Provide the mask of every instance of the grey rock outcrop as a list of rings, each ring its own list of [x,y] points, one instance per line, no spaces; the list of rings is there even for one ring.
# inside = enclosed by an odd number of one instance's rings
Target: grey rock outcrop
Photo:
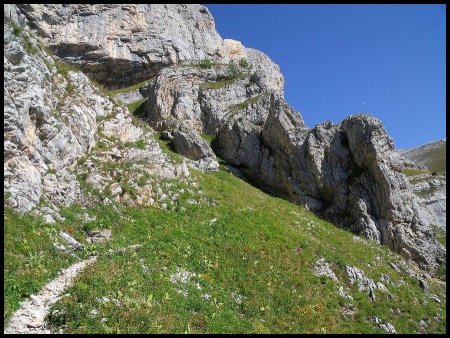
[[[406,178],[402,173],[403,160],[395,150],[393,143],[379,120],[369,115],[353,115],[336,125],[326,121],[310,129],[306,127],[300,114],[294,111],[276,91],[268,91],[264,84],[255,81],[252,72],[242,72],[240,76],[232,77],[227,67],[219,65],[209,69],[185,66],[167,68],[162,71],[151,88],[146,108],[146,118],[153,127],[159,130],[166,130],[181,122],[195,131],[215,135],[212,147],[216,154],[254,179],[266,190],[305,206],[335,223],[365,237],[386,245],[418,263],[421,267],[432,268],[445,259],[445,249],[434,240],[431,230],[422,223],[418,209],[418,200],[412,193]]]
[[[55,63],[55,59],[44,50],[40,42],[25,29],[14,29],[7,16],[4,26],[4,103],[4,184],[5,202],[11,207],[21,212],[32,212],[43,217],[48,223],[63,219],[58,213],[59,209],[77,202],[84,203],[90,198],[83,193],[80,184],[80,175],[97,188],[107,188],[114,180],[103,167],[114,162],[116,169],[113,174],[120,175],[126,174],[126,167],[136,163],[136,171],[128,183],[133,184],[136,197],[120,196],[132,204],[154,204],[154,199],[150,183],[140,186],[134,181],[149,176],[156,178],[186,178],[190,174],[185,164],[174,165],[168,157],[163,153],[148,127],[135,121],[126,107],[103,95],[82,72],[60,71],[61,65]],[[93,160],[80,160],[90,156]]]
[[[177,129],[172,132],[173,136],[173,144],[176,150],[182,155],[188,158],[193,160],[197,160],[215,156],[213,152],[207,143],[197,134],[191,131],[187,130]]]
[[[181,126],[172,131],[172,144],[176,151],[185,157],[191,160],[194,167],[204,171],[213,171],[218,170],[219,166],[214,153],[206,141],[201,138],[197,133]]]
[[[375,291],[387,292],[387,290],[383,283],[379,282],[375,282],[374,280],[370,278],[365,275],[364,271],[361,270],[355,267],[350,266],[346,266],[346,271],[348,275],[351,284],[357,284],[359,291],[367,291],[369,299],[374,302],[376,299]]]
[[[410,163],[409,168],[415,169],[408,178],[414,192],[419,198],[419,211],[423,220],[426,224],[439,227],[445,229],[446,227],[446,139],[428,143],[418,147],[401,151],[401,155]],[[421,168],[422,172],[416,170]]]
[[[162,67],[185,60],[199,60],[207,58],[219,58],[222,50],[222,40],[215,30],[213,18],[206,7],[199,5],[145,4],[110,4],[98,5],[80,4],[76,5],[54,4],[26,4],[18,5],[19,15],[24,17],[23,22],[36,31],[60,58],[69,63],[77,64],[85,73],[108,86],[125,86],[132,82],[139,82],[156,74]]]
[[[4,152],[5,190],[10,196],[7,202],[19,211],[30,211],[45,194],[53,204],[70,205],[79,195],[79,185],[72,174],[67,172],[67,168],[72,168],[78,158],[94,145],[94,136],[96,128],[96,117],[105,115],[116,107],[109,101],[101,96],[89,85],[89,81],[83,73],[69,72],[66,77],[56,72],[53,59],[41,49],[36,41],[25,32],[18,36],[14,35],[9,24],[5,22],[4,29],[5,52],[4,65],[5,70],[4,95],[4,133],[5,147]],[[10,62],[9,51],[21,50],[22,58],[13,60],[14,64]],[[33,49],[31,53],[24,46],[24,38]]]
[[[389,137],[379,121],[369,115],[354,115],[336,125],[326,122],[319,125],[310,130],[306,128],[296,113],[286,106],[282,99],[272,94],[270,105],[267,106],[268,116],[263,126],[258,126],[245,119],[227,123],[219,130],[215,149],[220,157],[233,164],[241,167],[270,191],[306,206],[330,220],[360,235],[386,245],[419,263],[422,267],[433,266],[445,259],[445,249],[433,238],[431,230],[420,220],[417,198],[412,194],[405,176],[401,172],[400,160]]]
[[[204,6],[193,4],[108,4],[104,5],[76,4],[69,5],[61,4],[20,4],[18,5],[6,5],[4,11],[6,16],[35,31],[52,50],[65,62],[74,64],[90,77],[109,87],[124,87],[150,78],[169,65],[195,62],[206,59],[224,63],[246,59],[254,65],[254,80],[264,83],[265,89],[283,93],[284,79],[280,72],[279,67],[262,52],[244,47],[240,42],[229,39],[222,39],[216,31],[214,21],[208,9]]]
[[[329,263],[324,260],[326,259],[322,258],[315,263],[313,274],[317,276],[325,276],[337,282],[339,280],[338,279],[335,274],[331,268]]]
[[[393,325],[387,322],[383,322],[380,318],[376,317],[372,317],[371,320],[374,323],[378,325],[381,329],[387,333],[392,334],[397,334],[397,332]]]

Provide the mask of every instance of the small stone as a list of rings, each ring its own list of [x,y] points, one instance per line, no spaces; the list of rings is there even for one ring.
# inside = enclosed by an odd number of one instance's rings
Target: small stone
[[[420,286],[422,290],[426,291],[428,289],[428,285],[426,281],[424,279],[420,278],[419,279],[419,286]]]
[[[438,303],[441,303],[441,301],[437,296],[433,295],[432,294],[429,298],[433,300]]]
[[[336,276],[332,270],[331,271],[330,265],[328,262],[327,263],[323,257],[316,262],[313,273],[317,276],[325,276],[330,278],[335,281],[339,281],[338,280]]]
[[[43,324],[43,320],[39,319],[34,319],[36,320],[33,320],[28,323],[27,322],[27,327],[34,328],[38,328],[42,326]]]

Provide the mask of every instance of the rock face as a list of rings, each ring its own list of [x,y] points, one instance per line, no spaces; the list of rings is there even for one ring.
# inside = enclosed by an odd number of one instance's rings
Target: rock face
[[[5,202],[14,209],[23,212],[33,211],[44,216],[46,221],[52,222],[59,218],[58,209],[86,199],[81,192],[79,175],[86,171],[86,180],[101,190],[108,187],[115,179],[105,174],[103,166],[114,160],[118,171],[123,170],[125,164],[148,160],[141,168],[136,168],[135,177],[137,181],[141,176],[140,170],[156,177],[188,177],[189,173],[185,165],[174,165],[162,151],[151,133],[145,133],[142,127],[135,125],[127,108],[104,96],[83,73],[65,70],[43,49],[34,36],[19,28],[14,29],[7,17],[4,26],[4,141],[4,184]],[[151,186],[135,187],[137,199],[129,203],[152,204]],[[93,155],[97,159],[80,162],[87,154]],[[128,148],[121,151],[116,147],[123,147],[128,144]],[[133,146],[137,141],[141,147]],[[44,202],[45,206],[35,207]],[[108,146],[110,151],[104,151]]]
[[[311,129],[306,127],[301,116],[288,105],[277,91],[271,91],[256,79],[252,70],[242,69],[238,75],[233,75],[229,68],[219,65],[206,70],[195,67],[184,66],[167,68],[162,71],[151,88],[146,108],[146,118],[153,127],[159,130],[171,130],[180,123],[196,131],[214,135],[212,146],[216,154],[229,163],[239,168],[255,179],[266,190],[305,206],[332,221],[360,235],[386,245],[405,256],[414,260],[422,267],[432,267],[445,259],[445,250],[434,239],[431,230],[424,225],[418,212],[418,200],[412,193],[406,177],[402,173],[404,164],[380,121],[369,115],[354,115],[337,124],[324,122]]]
[[[417,174],[408,176],[409,181],[415,194],[419,197],[420,205],[420,213],[423,219],[427,224],[440,227],[445,229],[446,225],[446,139],[430,143],[414,148],[401,151],[401,155],[410,163],[410,167],[414,169],[422,169],[422,172]]]
[[[46,195],[53,203],[69,205],[80,195],[79,186],[73,176],[65,170],[75,164],[76,159],[93,146],[96,127],[96,117],[106,115],[107,111],[117,108],[108,100],[98,95],[90,85],[85,75],[81,73],[69,72],[66,77],[57,73],[53,59],[40,49],[32,38],[24,38],[13,34],[10,25],[5,23],[4,27],[5,51],[4,66],[5,70],[4,95],[5,103],[4,107],[5,173],[5,189],[11,196],[7,201],[19,211],[28,211],[38,203],[42,195]],[[25,49],[23,38],[35,45],[34,55]]]
[[[207,58],[219,58],[222,52],[222,40],[215,30],[214,22],[210,13],[205,7],[198,5],[149,4],[101,5],[34,5],[28,4],[16,6],[26,18],[27,25],[36,31],[60,58],[67,62],[76,63],[85,73],[108,86],[118,86],[141,81],[156,74],[162,67],[185,60],[201,60]]]
[[[354,115],[337,124],[326,121],[311,129],[283,98],[284,81],[279,68],[263,53],[243,46],[240,42],[221,38],[214,29],[214,21],[206,8],[199,5],[4,5],[4,18],[18,22],[24,31],[30,29],[63,60],[76,65],[88,75],[109,87],[126,87],[158,75],[141,90],[124,97],[130,102],[148,96],[141,117],[154,129],[169,137],[178,151],[205,170],[218,166],[213,153],[251,177],[266,190],[305,206],[340,226],[387,246],[418,263],[422,268],[431,269],[445,261],[445,250],[434,238],[421,216],[417,199],[402,171],[405,165],[379,120],[369,115]],[[25,32],[17,34],[9,23],[5,23],[5,151],[5,191],[10,205],[21,211],[30,211],[44,195],[55,206],[72,204],[81,194],[75,173],[100,190],[110,192],[116,203],[153,205],[152,185],[138,186],[136,180],[120,186],[115,180],[131,167],[140,179],[149,173],[155,177],[186,178],[189,174],[186,165],[175,165],[163,154],[147,126],[136,122],[125,107],[101,94],[82,72],[58,72],[53,60],[32,37],[24,38]],[[213,139],[210,147],[198,133],[208,134]],[[88,154],[89,158],[77,166],[77,160]]]

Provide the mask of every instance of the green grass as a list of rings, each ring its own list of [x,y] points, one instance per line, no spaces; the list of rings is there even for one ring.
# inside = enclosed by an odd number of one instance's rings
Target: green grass
[[[410,168],[406,168],[403,170],[403,174],[405,174],[407,176],[413,176],[423,174],[429,174],[429,172],[425,170]]]
[[[428,169],[429,169],[430,173],[435,172],[440,174],[446,172],[446,142],[443,142],[437,146],[431,147],[427,147],[423,149],[420,155],[416,155],[413,160],[421,163],[425,164]]]
[[[202,60],[197,64],[200,68],[205,69],[209,69],[213,67],[214,66],[214,62],[213,61],[208,59],[203,59],[205,60]]]
[[[146,143],[143,139],[140,139],[134,142],[128,141],[124,143],[124,146],[127,148],[132,148],[145,149]]]
[[[139,100],[132,103],[128,105],[126,105],[129,111],[132,115],[139,116],[144,110],[147,99],[145,98],[140,100]]]
[[[373,315],[393,324],[399,333],[421,332],[417,324],[422,318],[431,319],[427,332],[445,332],[445,290],[430,282],[430,292],[439,296],[441,305],[429,300],[416,281],[393,270],[387,263],[399,261],[398,256],[371,242],[354,242],[352,234],[319,219],[308,211],[284,200],[267,195],[222,170],[217,173],[203,174],[191,171],[207,197],[218,201],[218,206],[186,203],[189,196],[186,192],[179,202],[184,211],[168,211],[150,208],[126,208],[119,222],[112,222],[113,240],[97,250],[100,256],[95,265],[83,272],[73,287],[68,290],[69,296],[62,299],[52,308],[64,310],[50,319],[54,326],[68,325],[63,330],[68,333],[216,333],[221,332],[238,333],[379,333],[383,331],[367,321]],[[392,296],[378,292],[376,301],[372,303],[364,292],[359,292],[356,286],[350,286],[345,271],[346,263],[363,269],[370,278],[380,281],[380,273],[387,274],[393,281],[405,280],[406,284],[398,286],[385,284]],[[345,301],[337,295],[338,284],[332,280],[312,275],[313,264],[321,256],[329,262],[343,285],[349,285],[353,295],[356,314],[347,318],[340,313]],[[179,269],[196,273],[189,284],[173,284],[170,279]],[[107,254],[108,248],[116,249],[131,244],[142,244],[142,248],[114,254]],[[190,188],[178,181],[174,181],[176,190]],[[89,315],[93,308],[100,313],[96,316]],[[107,302],[101,302],[103,296],[112,300]],[[201,299],[204,294],[210,295],[208,300]],[[440,316],[442,320],[434,321],[433,316]],[[188,293],[186,297],[177,291]]]
[[[18,37],[22,31],[21,27],[15,22],[13,21],[11,21],[12,31],[13,29],[13,34]]]
[[[66,93],[67,95],[71,95],[74,91],[75,90],[75,86],[70,82],[69,82],[66,87]]]
[[[200,85],[200,89],[206,90],[213,89],[219,89],[227,86],[233,83],[242,78],[239,76],[234,76],[223,80],[218,81],[206,82],[205,82]]]
[[[443,245],[446,246],[446,229],[439,226],[433,224],[432,226],[433,232],[434,230],[436,240]]]
[[[434,172],[441,173],[446,172],[446,152],[445,143],[436,149],[431,150],[425,154],[424,153],[423,157],[427,158],[426,165],[429,168],[430,172]]]
[[[24,48],[28,54],[33,54],[31,55],[38,54],[36,53],[40,50],[34,44],[31,40],[30,36],[26,33],[21,33]]]
[[[152,77],[152,78],[145,80],[141,82],[137,83],[125,88],[121,88],[116,90],[107,91],[107,93],[108,95],[113,97],[118,95],[119,94],[126,93],[139,89],[145,85],[155,80],[156,77]]]
[[[409,181],[411,185],[414,185],[421,182],[425,182],[429,180],[430,178],[430,176],[426,176],[424,177],[414,178],[410,178]]]
[[[436,192],[436,187],[429,187],[431,188],[413,192],[418,196],[424,198]]]
[[[261,95],[257,95],[255,96],[250,98],[244,101],[230,107],[229,109],[232,113],[233,112],[244,109],[249,106],[256,103],[256,102],[260,99]]]
[[[67,64],[56,58],[54,58],[56,68],[57,68],[58,73],[59,73],[65,77],[67,78],[67,74],[71,71],[77,71],[77,69],[75,66]]]
[[[162,139],[160,134],[156,132],[155,137],[155,138],[159,144],[160,147],[163,152],[170,158],[173,163],[178,164],[182,163],[184,158],[184,157],[176,152],[173,148],[171,144],[171,141],[164,140]]]
[[[215,136],[215,135],[208,134],[204,133],[201,133],[200,135],[211,147],[211,142],[214,140]]]
[[[19,303],[32,294],[38,292],[45,283],[56,276],[57,272],[75,262],[73,257],[61,253],[54,248],[52,243],[57,235],[58,231],[61,227],[57,225],[47,225],[38,217],[27,215],[21,215],[5,207],[4,215],[4,323],[19,306]]]

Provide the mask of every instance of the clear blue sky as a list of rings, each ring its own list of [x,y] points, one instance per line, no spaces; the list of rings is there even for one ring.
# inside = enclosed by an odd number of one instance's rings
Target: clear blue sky
[[[446,9],[444,5],[235,5],[207,5],[215,20],[217,30],[222,37],[241,41],[245,46],[261,50],[279,65],[285,79],[285,97],[292,107],[302,114],[308,127],[312,127],[318,123],[328,119],[337,124],[349,115],[359,113],[371,113],[382,121],[398,149],[408,148],[446,137],[446,76]]]

